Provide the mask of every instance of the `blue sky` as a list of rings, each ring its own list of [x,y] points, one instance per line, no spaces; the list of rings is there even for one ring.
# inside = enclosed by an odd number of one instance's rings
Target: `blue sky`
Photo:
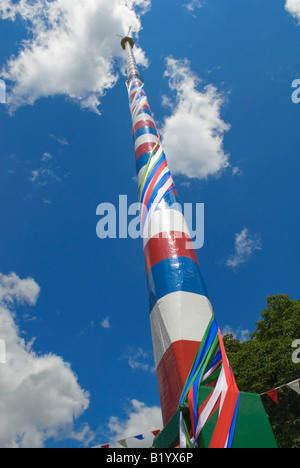
[[[1,321],[0,338],[6,342],[7,363],[0,366],[0,411],[6,423],[0,430],[0,446],[89,447],[158,429],[160,424],[159,398],[154,366],[142,245],[141,239],[99,239],[96,234],[98,204],[107,202],[118,206],[119,195],[127,195],[129,204],[137,201],[134,158],[122,51],[115,33],[124,34],[131,25],[137,38],[137,55],[152,110],[162,135],[165,149],[182,203],[205,203],[205,245],[197,254],[220,328],[233,331],[239,339],[252,332],[269,295],[283,293],[294,299],[299,299],[299,223],[298,219],[299,185],[299,106],[292,102],[292,82],[300,77],[300,2],[296,0],[212,0],[190,2],[186,0],[132,0],[125,2],[114,0],[13,2],[5,0],[0,8],[1,28],[0,70],[7,89],[7,105],[0,104],[0,186],[1,246],[0,293]],[[184,118],[187,111],[191,117],[190,125]]]

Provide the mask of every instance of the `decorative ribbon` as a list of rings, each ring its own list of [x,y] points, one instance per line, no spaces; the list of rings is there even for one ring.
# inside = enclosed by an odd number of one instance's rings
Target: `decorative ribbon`
[[[210,444],[208,448],[231,448],[233,441],[238,411],[240,394],[236,384],[234,376],[228,362],[222,338],[221,333],[214,318],[212,318],[204,336],[182,394],[180,401],[179,411],[180,417],[180,448],[194,448],[198,447],[198,440],[203,429],[208,421],[218,409],[218,418]],[[198,400],[200,389],[204,386],[215,388],[202,405],[198,405]]]

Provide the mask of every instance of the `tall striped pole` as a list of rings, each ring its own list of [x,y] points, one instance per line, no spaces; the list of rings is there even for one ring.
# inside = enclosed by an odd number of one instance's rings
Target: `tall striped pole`
[[[152,115],[142,79],[133,54],[134,40],[126,36],[120,43],[126,52],[128,76],[127,84],[132,122],[132,129],[135,151],[141,218],[141,230],[143,239],[149,299],[151,329],[163,420],[165,428],[155,441],[154,446],[158,448],[176,447],[179,439],[181,448],[232,448],[275,448],[276,443],[259,395],[243,393],[239,391],[227,357],[221,333],[218,327],[201,273],[196,255],[162,146],[159,134]],[[174,420],[178,423],[174,433]]]
[[[176,191],[146,94],[143,81],[139,73],[133,52],[133,39],[127,37],[122,40],[122,46],[127,56],[128,88],[139,191],[139,198],[141,205],[141,223],[144,241],[144,250],[149,297],[151,327],[156,368],[164,425],[168,422],[177,409],[182,391],[201,341],[213,314],[211,306],[187,225],[183,215]]]

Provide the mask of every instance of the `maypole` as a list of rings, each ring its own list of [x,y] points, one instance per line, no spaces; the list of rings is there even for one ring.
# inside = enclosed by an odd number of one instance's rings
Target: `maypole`
[[[221,334],[218,328],[187,225],[182,210],[156,125],[151,112],[143,81],[140,75],[133,52],[134,42],[131,37],[123,37],[121,44],[126,53],[128,78],[127,84],[132,122],[132,132],[135,151],[141,219],[141,230],[143,238],[150,311],[150,319],[155,360],[162,412],[165,429],[157,438],[156,446],[172,447],[179,442],[182,448],[204,446],[215,448],[233,447],[237,427],[238,415],[243,413],[240,406],[244,396],[239,392],[225,352]],[[270,437],[270,429],[268,423],[265,429]],[[275,442],[271,437],[268,446]]]

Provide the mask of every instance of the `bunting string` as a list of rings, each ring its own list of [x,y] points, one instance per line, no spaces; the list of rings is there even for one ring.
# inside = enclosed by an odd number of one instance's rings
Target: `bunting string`
[[[100,448],[108,449],[111,448],[139,448],[139,446],[143,446],[143,448],[147,448],[151,448],[153,442],[155,438],[162,431],[158,430],[154,430],[156,431],[151,431],[150,433],[142,434],[124,439],[119,440],[112,444],[109,444],[101,445]],[[145,444],[150,446],[149,447],[145,447]]]
[[[266,395],[270,397],[276,404],[279,404],[278,391],[278,390],[282,388],[287,387],[294,391],[298,394],[300,395],[300,379],[298,379],[296,380],[291,382],[280,386],[274,389],[267,392],[260,394],[260,396]]]

